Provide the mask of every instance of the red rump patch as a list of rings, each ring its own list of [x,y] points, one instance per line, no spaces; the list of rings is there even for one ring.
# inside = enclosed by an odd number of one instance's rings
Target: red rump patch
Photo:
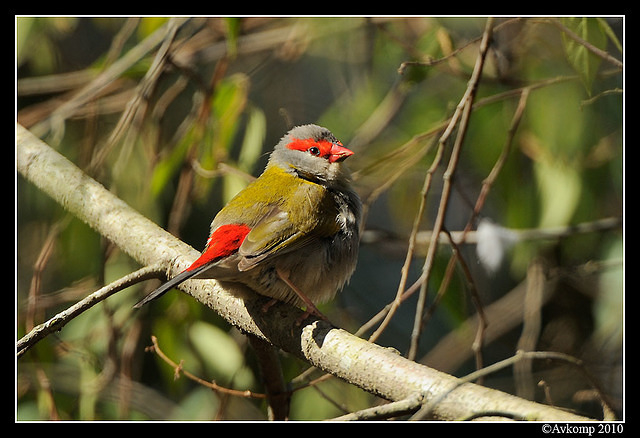
[[[203,253],[186,271],[191,271],[205,264],[211,263],[235,253],[238,249],[251,229],[247,225],[241,224],[232,224],[221,226],[214,231],[208,240],[206,249]]]
[[[321,140],[317,141],[312,138],[300,139],[295,138],[286,146],[292,150],[306,151],[313,147],[317,147],[319,150],[319,156],[324,157],[328,157],[331,153],[334,143],[326,140]]]

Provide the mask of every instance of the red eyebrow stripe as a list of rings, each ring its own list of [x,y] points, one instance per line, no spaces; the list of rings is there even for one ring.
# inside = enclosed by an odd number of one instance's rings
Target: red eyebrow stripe
[[[302,139],[294,138],[291,142],[287,144],[287,148],[292,150],[305,151],[314,146],[319,148],[320,152],[320,156],[328,156],[331,152],[333,146],[332,142],[325,140],[316,141],[312,138]]]

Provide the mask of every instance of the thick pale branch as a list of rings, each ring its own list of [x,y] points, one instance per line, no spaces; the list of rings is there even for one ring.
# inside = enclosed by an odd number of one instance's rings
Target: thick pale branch
[[[430,413],[437,419],[461,418],[488,411],[512,412],[520,417],[535,420],[581,421],[586,419],[548,406],[523,400],[517,397],[470,383],[462,383],[456,378],[406,359],[394,351],[363,340],[326,322],[309,317],[300,326],[295,325],[303,311],[279,303],[264,313],[261,309],[266,299],[260,298],[234,285],[221,284],[212,280],[194,280],[183,283],[181,289],[218,313],[228,321],[242,330],[263,339],[311,364],[367,391],[394,402],[418,396],[427,402],[438,400]],[[18,171],[27,179],[142,265],[167,265],[168,275],[174,275],[198,257],[198,252],[165,231],[133,209],[21,126],[16,127]]]

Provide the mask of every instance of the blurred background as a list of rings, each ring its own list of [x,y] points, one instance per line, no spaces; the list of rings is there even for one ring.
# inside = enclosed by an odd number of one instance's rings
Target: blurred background
[[[623,115],[623,18],[498,18],[456,172],[444,226],[453,233],[470,226],[467,243],[454,246],[442,239],[429,279],[419,338],[414,331],[421,276],[455,131],[438,156],[438,141],[466,89],[487,19],[480,17],[345,17],[174,17],[16,17],[16,117],[21,123],[133,207],[198,250],[203,250],[212,217],[227,201],[263,169],[268,153],[290,127],[308,122],[326,126],[356,154],[347,161],[367,211],[358,268],[346,290],[321,308],[335,324],[368,339],[376,331],[376,342],[409,354],[418,361],[458,377],[515,354],[518,349],[562,352],[585,361],[583,370],[559,360],[524,362],[484,377],[481,384],[598,418],[623,415]],[[144,351],[154,334],[163,353],[195,375],[229,388],[263,391],[254,355],[244,336],[218,316],[183,293],[173,292],[136,313],[131,306],[159,283],[153,279],[130,288],[97,305],[39,343],[16,362],[16,419],[21,420],[266,420],[264,400],[220,394],[182,377],[174,379],[174,369],[154,353]],[[136,263],[17,174],[16,181],[16,339],[100,287],[140,267]],[[373,396],[334,378],[293,392],[290,419],[321,420],[382,403]],[[303,374],[309,365],[282,353],[283,373],[294,389],[320,372]],[[415,288],[381,330],[378,314],[394,300],[400,284]],[[486,321],[481,352],[474,351],[479,307]],[[483,187],[488,190],[477,216],[472,212]],[[455,248],[462,260],[447,269]],[[512,124],[518,109],[523,113],[518,125]],[[424,189],[428,175],[434,176],[427,193]],[[412,235],[416,245],[408,255]]]

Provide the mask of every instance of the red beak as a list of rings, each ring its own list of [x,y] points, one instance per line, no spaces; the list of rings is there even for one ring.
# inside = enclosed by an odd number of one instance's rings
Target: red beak
[[[353,151],[337,143],[333,143],[330,151],[329,160],[332,163],[341,161],[352,155],[353,155]]]

